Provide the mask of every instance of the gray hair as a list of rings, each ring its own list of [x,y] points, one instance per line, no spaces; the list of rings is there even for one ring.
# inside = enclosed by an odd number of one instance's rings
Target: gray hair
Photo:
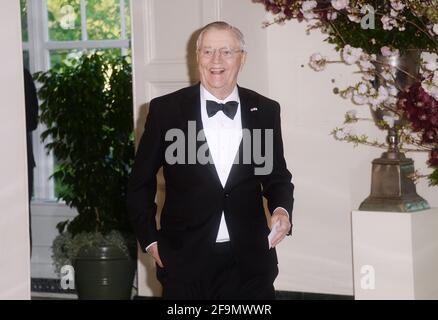
[[[196,49],[199,50],[203,36],[206,32],[212,29],[224,30],[228,30],[232,32],[236,37],[240,43],[240,49],[245,52],[245,42],[243,33],[236,27],[233,26],[223,21],[217,21],[206,25],[202,29],[197,39],[196,44]]]

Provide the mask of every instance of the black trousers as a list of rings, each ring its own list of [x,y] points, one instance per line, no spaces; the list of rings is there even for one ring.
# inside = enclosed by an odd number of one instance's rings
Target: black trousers
[[[249,277],[241,273],[236,264],[229,241],[224,243],[217,243],[211,255],[206,258],[207,264],[205,270],[196,280],[188,281],[182,280],[168,279],[166,275],[166,270],[157,267],[157,276],[163,287],[163,298],[170,300],[271,300],[275,299],[275,291],[273,283],[278,273],[278,269],[274,272],[264,274],[260,274]]]

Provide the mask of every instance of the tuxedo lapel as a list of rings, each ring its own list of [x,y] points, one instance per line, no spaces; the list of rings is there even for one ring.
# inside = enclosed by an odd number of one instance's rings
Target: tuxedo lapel
[[[250,133],[251,138],[249,150],[245,150],[247,152],[252,151],[252,131],[256,122],[257,111],[256,113],[253,109],[257,109],[257,102],[256,97],[247,90],[242,88],[238,86],[241,113],[242,129],[242,139],[240,143],[238,151],[236,154],[236,158],[230,171],[228,178],[226,182],[225,189],[227,190],[231,189],[236,182],[240,180],[239,177],[244,175],[246,171],[244,170],[238,170],[243,168],[244,151],[243,142],[245,138],[245,134]]]
[[[180,106],[181,110],[183,124],[182,128],[187,129],[188,123],[190,121],[196,121],[197,131],[203,129],[200,106],[200,85],[198,84],[188,88],[185,92]]]
[[[183,130],[186,134],[188,139],[188,125],[189,121],[195,121],[196,125],[196,149],[196,154],[202,144],[208,143],[205,138],[205,141],[197,141],[197,138],[199,131],[204,130],[201,113],[200,90],[200,85],[199,83],[196,85],[191,87],[187,90],[180,106],[181,110],[183,124],[182,126]],[[210,157],[210,162],[204,165],[199,164],[197,160],[195,165],[201,169],[206,167],[218,184],[222,187],[221,183],[214,164],[213,160],[211,156],[210,149],[208,148],[208,153]],[[186,152],[189,152],[188,147]]]
[[[257,107],[256,103],[257,103],[255,96],[246,90],[241,88],[242,87],[238,87],[240,101],[241,103],[241,113],[242,125],[242,129],[247,129],[252,130],[254,127],[255,117],[257,113],[252,111],[250,111]]]

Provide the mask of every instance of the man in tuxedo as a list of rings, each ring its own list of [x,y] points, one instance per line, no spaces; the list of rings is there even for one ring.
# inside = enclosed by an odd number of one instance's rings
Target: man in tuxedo
[[[280,124],[280,108],[278,103],[237,85],[238,74],[244,64],[246,57],[244,36],[238,29],[224,22],[215,22],[203,27],[197,42],[197,57],[200,80],[198,84],[152,100],[144,132],[139,145],[128,189],[128,210],[140,247],[155,259],[157,267],[157,276],[163,287],[163,298],[168,299],[275,299],[273,283],[278,273],[275,246],[292,230],[293,186],[284,158]],[[160,229],[156,224],[156,173],[162,166],[164,175],[166,196],[160,219]],[[270,232],[264,211],[262,195],[267,198],[270,215],[270,225],[276,230],[268,240]],[[260,157],[255,156],[264,152],[265,166],[261,167]]]
[[[32,131],[36,130],[38,123],[38,104],[37,93],[35,85],[31,74],[29,70],[24,67],[24,78],[25,100],[26,125],[27,155],[28,179],[28,193],[29,215],[29,226],[30,248],[32,253],[32,242],[31,219],[31,208],[30,204],[32,196],[33,190],[33,172],[35,167],[35,163],[33,151]]]

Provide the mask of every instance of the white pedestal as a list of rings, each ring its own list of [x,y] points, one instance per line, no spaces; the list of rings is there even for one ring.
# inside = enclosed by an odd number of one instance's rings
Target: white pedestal
[[[438,207],[428,210],[410,213],[388,212],[352,211],[352,230],[354,285],[355,299],[438,299]]]

